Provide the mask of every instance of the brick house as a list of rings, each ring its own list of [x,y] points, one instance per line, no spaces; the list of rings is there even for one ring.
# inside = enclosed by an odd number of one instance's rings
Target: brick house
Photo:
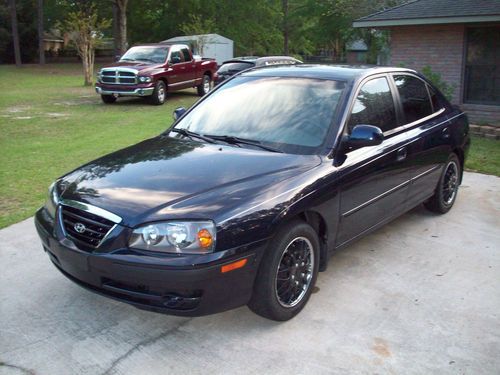
[[[455,86],[452,102],[459,105],[468,112],[471,122],[480,124],[487,123],[500,127],[500,0],[414,0],[404,4],[359,19],[353,22],[354,27],[372,28],[390,31],[390,65],[409,67],[420,71],[423,67],[428,66],[435,72],[439,73],[446,82]]]

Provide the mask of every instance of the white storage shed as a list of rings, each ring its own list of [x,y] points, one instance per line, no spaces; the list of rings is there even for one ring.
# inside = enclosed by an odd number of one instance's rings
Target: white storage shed
[[[200,35],[192,35],[175,37],[162,41],[162,43],[176,43],[189,45],[195,55],[200,55],[203,57],[215,59],[220,66],[225,61],[234,58],[234,45],[233,40],[229,39],[218,34],[202,34]]]

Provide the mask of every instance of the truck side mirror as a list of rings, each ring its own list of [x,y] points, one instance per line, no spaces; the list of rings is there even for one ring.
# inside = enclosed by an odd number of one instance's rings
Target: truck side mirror
[[[174,110],[173,115],[174,120],[178,120],[186,111],[187,110],[183,107],[179,107]]]
[[[176,64],[181,62],[181,58],[178,56],[173,56],[171,59],[172,64]]]

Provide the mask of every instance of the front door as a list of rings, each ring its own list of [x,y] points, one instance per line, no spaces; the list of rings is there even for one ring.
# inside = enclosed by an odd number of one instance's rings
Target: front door
[[[171,49],[169,60],[171,72],[169,76],[169,86],[176,89],[192,87],[193,86],[192,67],[191,68],[192,62],[190,61],[185,61],[184,55],[181,50],[180,46],[173,46]]]
[[[361,124],[378,126],[384,132],[384,141],[379,145],[357,149],[346,153],[344,162],[340,165],[338,170],[340,193],[340,217],[336,245],[341,246],[374,227],[387,221],[404,211],[404,203],[407,196],[410,176],[407,160],[407,137],[404,128],[400,126],[400,121],[396,109],[394,91],[390,84],[387,76],[381,75],[363,82],[354,102],[351,111],[345,130],[347,136],[354,126]]]

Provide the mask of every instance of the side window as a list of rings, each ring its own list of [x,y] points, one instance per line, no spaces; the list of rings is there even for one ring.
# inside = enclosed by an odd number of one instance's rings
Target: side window
[[[415,77],[407,75],[395,75],[394,80],[398,90],[401,102],[406,119],[406,123],[411,123],[429,115],[433,113],[432,107],[427,90],[426,85],[423,81]]]
[[[436,91],[429,85],[427,85],[427,86],[430,96],[433,109],[433,112],[435,112],[443,108],[443,103],[442,105],[441,101],[436,93]]]
[[[182,55],[180,51],[181,50],[174,50],[171,52],[171,56],[170,59],[173,64],[178,64],[176,63],[184,62],[183,56]]]
[[[185,60],[187,62],[191,60],[191,57],[188,49],[186,48],[182,48],[181,51],[183,55],[184,59],[184,62]]]
[[[377,126],[384,132],[386,132],[397,127],[396,113],[392,94],[387,79],[384,77],[371,80],[364,84],[359,92],[354,104],[348,123],[348,132],[351,133],[352,129],[355,125],[363,124]]]

